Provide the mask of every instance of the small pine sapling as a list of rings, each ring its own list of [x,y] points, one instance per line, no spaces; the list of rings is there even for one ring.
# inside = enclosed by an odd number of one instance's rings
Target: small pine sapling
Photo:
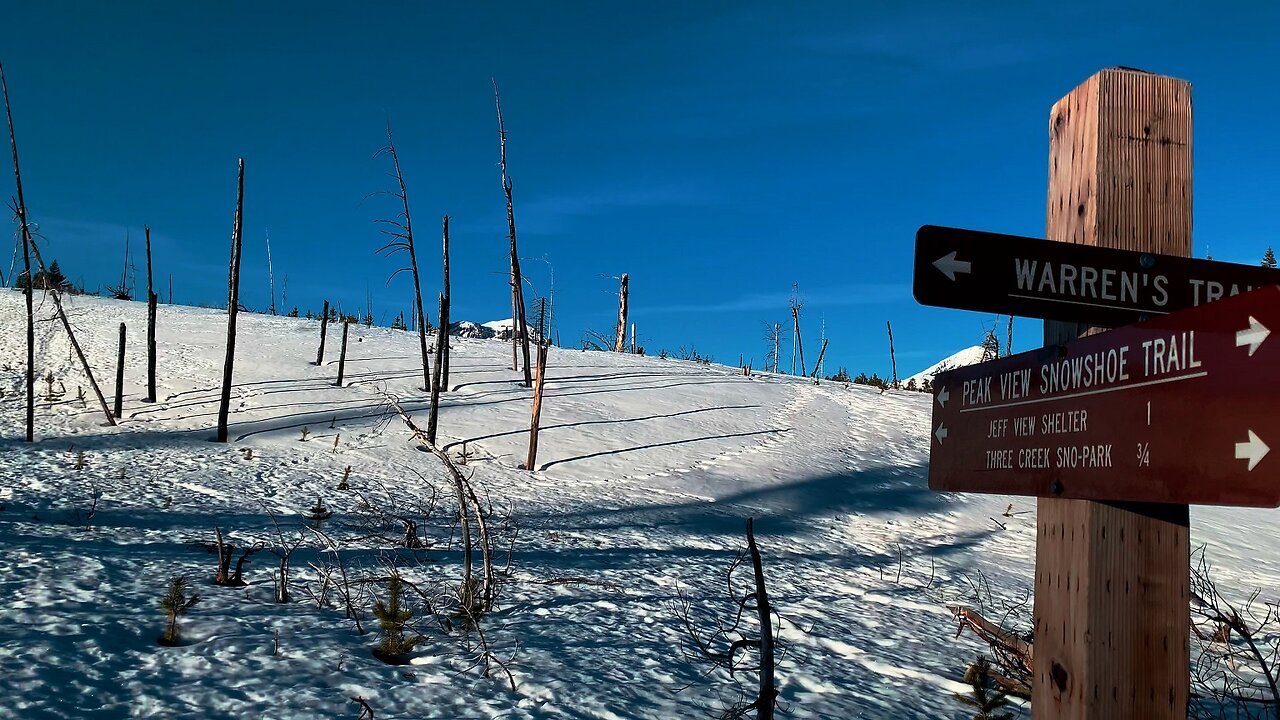
[[[968,667],[964,679],[972,688],[969,694],[956,694],[955,699],[974,710],[973,720],[1013,720],[1014,714],[1000,710],[1010,705],[1006,695],[993,680],[989,662],[984,656],[979,655],[976,661]]]
[[[323,526],[324,522],[333,517],[333,512],[325,506],[321,498],[317,495],[317,502],[308,511],[306,518],[310,524],[318,530]]]
[[[309,427],[305,426],[301,430],[301,441],[306,441],[310,433]]]
[[[182,575],[172,576],[166,595],[159,602],[160,608],[166,612],[167,618],[165,631],[160,641],[161,645],[173,646],[178,644],[180,637],[178,626],[178,618],[199,602],[201,596],[193,594],[188,598],[185,577]]]
[[[76,453],[76,458],[74,468],[75,470],[80,471],[84,470],[87,466],[87,461],[83,450],[78,450]]]
[[[349,479],[352,469],[350,465],[346,466],[346,467],[341,480],[337,487],[338,490],[343,491],[349,490]]]
[[[401,578],[393,572],[388,583],[388,597],[385,603],[380,599],[375,602],[373,613],[379,623],[382,639],[378,647],[374,652],[375,657],[389,664],[402,664],[407,660],[407,656],[417,644],[420,637],[406,637],[407,623],[414,616],[411,610],[403,606],[403,590]]]

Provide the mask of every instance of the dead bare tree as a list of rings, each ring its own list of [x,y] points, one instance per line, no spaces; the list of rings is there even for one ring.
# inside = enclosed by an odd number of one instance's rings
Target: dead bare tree
[[[460,612],[466,624],[474,626],[482,615],[493,609],[496,590],[496,581],[493,563],[493,543],[488,524],[489,513],[478,499],[468,477],[461,472],[447,452],[428,440],[426,433],[420,429],[395,398],[388,398],[388,403],[397,413],[425,450],[429,451],[441,461],[454,486],[457,499],[463,553],[462,570],[462,580],[458,596]],[[474,542],[481,551],[482,579],[478,589],[472,575],[472,550],[473,542],[470,529],[470,520],[474,520],[476,525],[476,538]]]
[[[619,311],[615,345],[613,350],[618,353],[624,352],[626,348],[625,340],[626,336],[626,326],[627,322],[629,279],[628,273],[623,273],[620,278]]]
[[[817,378],[821,368],[824,355],[830,339],[823,339],[823,340],[819,355],[815,364],[815,368],[812,374],[812,377]]]
[[[152,260],[150,236],[150,227],[144,225],[146,255],[147,275],[148,314],[147,327],[147,392],[143,402],[155,402],[157,398],[156,381],[157,353],[156,336],[156,318],[158,297],[153,288]]]
[[[220,528],[215,526],[215,543],[202,543],[206,550],[217,554],[217,570],[214,581],[216,585],[235,587],[242,587],[248,584],[241,578],[244,565],[248,563],[251,556],[263,549],[264,545],[260,543],[253,543],[243,549],[242,553],[235,566],[234,571],[231,570],[231,563],[237,546],[224,540]]]
[[[1191,578],[1191,598],[1192,630],[1199,652],[1193,653],[1192,680],[1193,689],[1192,708],[1197,717],[1212,718],[1226,717],[1265,720],[1280,718],[1280,668],[1280,601],[1260,601],[1261,591],[1256,589],[1241,602],[1233,602],[1221,591],[1213,579],[1203,546],[1193,553],[1196,559]]]
[[[435,381],[441,392],[447,392],[449,384],[450,354],[449,340],[451,319],[450,307],[451,305],[449,245],[449,219],[447,215],[443,219],[442,246],[442,291],[445,309],[444,318],[440,325],[438,332],[443,334],[444,341],[440,348],[443,352],[442,371]]]
[[[275,514],[266,503],[262,502],[262,506],[272,520],[277,540],[276,545],[270,548],[272,553],[276,555],[280,562],[278,576],[273,578],[275,585],[275,602],[281,604],[290,602],[289,588],[290,566],[292,556],[305,540],[306,536],[302,530],[298,531],[296,536],[290,540],[286,538]]]
[[[274,316],[277,314],[275,298],[273,269],[272,264],[272,260],[269,237],[269,232],[265,232],[265,239],[268,271],[270,298],[269,314]]]
[[[693,600],[677,586],[678,604],[676,612],[684,627],[683,641],[686,657],[711,664],[713,670],[725,670],[739,686],[740,699],[722,710],[721,718],[746,718],[753,710],[757,720],[772,720],[777,702],[778,691],[775,679],[776,658],[779,650],[774,620],[776,615],[770,603],[764,577],[762,560],[754,536],[752,518],[746,521],[747,549],[738,553],[725,575],[728,592],[727,602],[729,609],[727,616],[714,617],[711,631],[698,630],[699,621],[693,617]],[[735,588],[735,573],[749,560],[753,579],[750,590],[743,591]],[[737,673],[744,671],[756,672],[757,684],[753,699],[748,702]],[[757,662],[752,665],[744,664],[749,650],[756,650]],[[749,618],[748,611],[754,611],[754,624]]]
[[[24,255],[24,265],[28,286],[25,296],[27,311],[27,376],[26,441],[33,442],[34,412],[34,318],[33,297],[35,280],[31,272],[30,259],[33,255],[40,272],[47,274],[46,268],[31,232],[21,182],[18,151],[12,117],[11,108],[2,66],[0,66],[0,88],[3,92],[14,166],[17,197],[11,206],[18,219],[23,241]],[[97,398],[108,423],[114,427],[117,423],[94,377],[90,366],[74,334],[61,300],[62,288],[50,287],[48,291],[70,343]]]
[[[524,468],[530,471],[535,470],[538,445],[538,437],[544,385],[546,376],[546,368],[548,348],[545,344],[540,343],[537,352],[537,371],[532,410],[528,456]]]
[[[401,201],[402,210],[397,219],[381,219],[374,221],[390,227],[380,231],[392,239],[377,252],[390,256],[405,250],[409,256],[410,264],[408,268],[401,267],[395,270],[387,280],[388,284],[398,274],[406,269],[410,270],[413,278],[416,313],[415,320],[419,337],[420,350],[424,382],[423,391],[430,391],[432,387],[428,348],[426,337],[427,325],[425,321],[422,301],[421,284],[416,255],[407,190],[393,139],[391,125],[388,120],[387,131],[388,144],[377,152],[374,157],[386,153],[393,159],[394,175],[399,189],[389,193]]]
[[[122,405],[126,335],[126,324],[122,322],[119,326],[119,334],[115,393],[114,414],[117,419],[122,418]]]
[[[232,382],[238,306],[238,294],[241,256],[244,162],[242,157],[238,163],[237,203],[234,217],[229,274],[228,315],[228,328],[223,383],[218,417],[217,442],[228,442],[228,420]]]
[[[506,134],[500,102],[500,96],[496,82],[494,80],[495,104],[499,129],[500,147],[501,181],[506,199],[507,216],[509,229],[513,324],[513,370],[517,369],[517,346],[522,346],[524,384],[527,388],[532,386],[532,374],[530,366],[530,354],[529,341],[523,294],[523,286],[517,250],[516,226],[514,221],[511,178],[507,172],[506,151]]]

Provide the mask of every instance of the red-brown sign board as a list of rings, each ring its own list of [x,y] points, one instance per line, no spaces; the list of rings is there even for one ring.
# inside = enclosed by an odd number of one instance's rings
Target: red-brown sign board
[[[1268,268],[1068,243],[927,225],[917,231],[912,293],[920,304],[1073,322],[1108,327],[1121,326],[1280,283],[1280,270]]]
[[[1272,329],[1280,330],[1280,288],[1269,287],[1067,343],[942,373],[935,378],[929,481],[933,490],[1062,497],[1097,500],[1280,507],[1280,412],[1274,393],[1280,382],[1280,335],[1269,339]]]

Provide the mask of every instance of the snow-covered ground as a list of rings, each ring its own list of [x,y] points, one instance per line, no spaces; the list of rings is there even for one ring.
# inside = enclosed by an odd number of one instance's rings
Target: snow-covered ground
[[[123,422],[106,427],[47,302],[39,310],[37,365],[55,379],[53,400],[39,381],[35,444],[22,443],[22,307],[19,293],[0,290],[0,458],[0,673],[7,691],[0,717],[356,718],[352,696],[365,697],[380,720],[396,718],[702,718],[732,694],[728,678],[682,653],[677,586],[697,605],[695,620],[724,610],[724,572],[743,543],[744,520],[753,517],[786,653],[777,670],[784,716],[799,718],[961,718],[962,668],[982,647],[956,633],[944,601],[971,598],[979,571],[989,580],[994,602],[1028,589],[1033,567],[1034,503],[1031,499],[936,494],[926,488],[930,395],[738,372],[725,366],[552,348],[536,470],[523,471],[532,394],[511,370],[508,343],[453,338],[452,373],[440,416],[441,443],[457,456],[466,447],[474,483],[519,527],[498,610],[483,620],[487,638],[509,664],[517,687],[479,675],[459,636],[422,623],[425,638],[410,666],[389,666],[371,656],[376,634],[361,635],[337,604],[319,606],[310,595],[326,557],[313,534],[294,557],[293,602],[273,603],[273,554],[261,552],[246,569],[247,588],[213,586],[214,558],[199,547],[218,525],[238,543],[277,541],[273,515],[290,538],[318,497],[336,513],[327,528],[343,541],[347,563],[371,571],[394,561],[407,575],[455,577],[459,556],[446,519],[422,529],[437,545],[416,555],[352,530],[362,497],[404,509],[446,486],[439,465],[386,410],[389,394],[426,424],[416,339],[410,332],[351,326],[344,387],[335,387],[339,333],[330,328],[325,364],[315,366],[318,321],[241,314],[229,444],[213,443],[224,349],[225,313],[163,304],[159,310],[159,402],[145,405],[145,304],[81,297],[68,299],[75,326],[107,396],[113,392],[117,325],[128,324]],[[1223,586],[1275,588],[1279,570],[1274,515],[1266,511],[1196,509],[1192,536],[1207,544]],[[186,645],[160,647],[163,615],[156,605],[170,577],[181,572],[203,599],[181,620]],[[350,491],[336,489],[348,466]]]

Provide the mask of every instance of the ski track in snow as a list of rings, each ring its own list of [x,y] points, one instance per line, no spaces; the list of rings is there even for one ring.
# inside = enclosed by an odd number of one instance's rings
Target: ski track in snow
[[[0,717],[355,717],[351,696],[364,696],[382,718],[698,718],[734,696],[726,677],[682,655],[676,587],[695,603],[695,619],[726,611],[723,573],[743,543],[744,521],[753,516],[786,652],[777,669],[785,718],[960,718],[963,665],[983,649],[967,635],[957,640],[945,601],[970,599],[978,570],[988,579],[994,601],[1015,600],[1030,583],[1034,561],[1034,499],[932,493],[926,486],[930,396],[764,374],[747,377],[725,366],[561,349],[551,349],[536,471],[519,470],[527,448],[531,392],[510,369],[510,345],[496,341],[453,338],[450,389],[442,398],[440,444],[467,462],[482,493],[513,510],[520,529],[510,581],[486,627],[498,652],[513,653],[517,691],[475,672],[456,638],[432,630],[411,666],[389,667],[369,656],[376,636],[361,636],[336,607],[318,607],[305,593],[322,550],[309,542],[294,557],[293,603],[273,604],[272,554],[261,552],[246,569],[247,589],[212,587],[212,558],[200,546],[218,525],[237,544],[274,538],[273,515],[290,532],[318,497],[341,519],[358,510],[358,494],[335,489],[349,466],[351,489],[369,497],[426,503],[442,473],[386,408],[387,393],[425,421],[417,342],[412,333],[352,326],[343,388],[335,385],[340,334],[329,333],[324,364],[315,366],[318,321],[241,314],[228,445],[211,442],[220,393],[225,314],[212,310],[160,305],[158,403],[143,404],[145,304],[79,297],[67,305],[109,403],[119,322],[129,326],[123,422],[108,428],[59,327],[40,324],[37,365],[55,377],[53,399],[38,381],[37,444],[21,443],[23,347],[13,342],[0,349],[0,449],[6,458],[0,470],[0,671],[9,689]],[[1271,587],[1280,574],[1272,518],[1261,511],[1198,507],[1192,523],[1196,542],[1206,544],[1224,587]],[[164,649],[155,643],[164,619],[156,605],[168,577],[183,572],[202,599],[183,621],[185,645]],[[0,290],[0,332],[21,338],[21,295]],[[436,549],[430,561],[456,567],[457,555]],[[591,584],[543,582],[556,577],[587,577]]]

